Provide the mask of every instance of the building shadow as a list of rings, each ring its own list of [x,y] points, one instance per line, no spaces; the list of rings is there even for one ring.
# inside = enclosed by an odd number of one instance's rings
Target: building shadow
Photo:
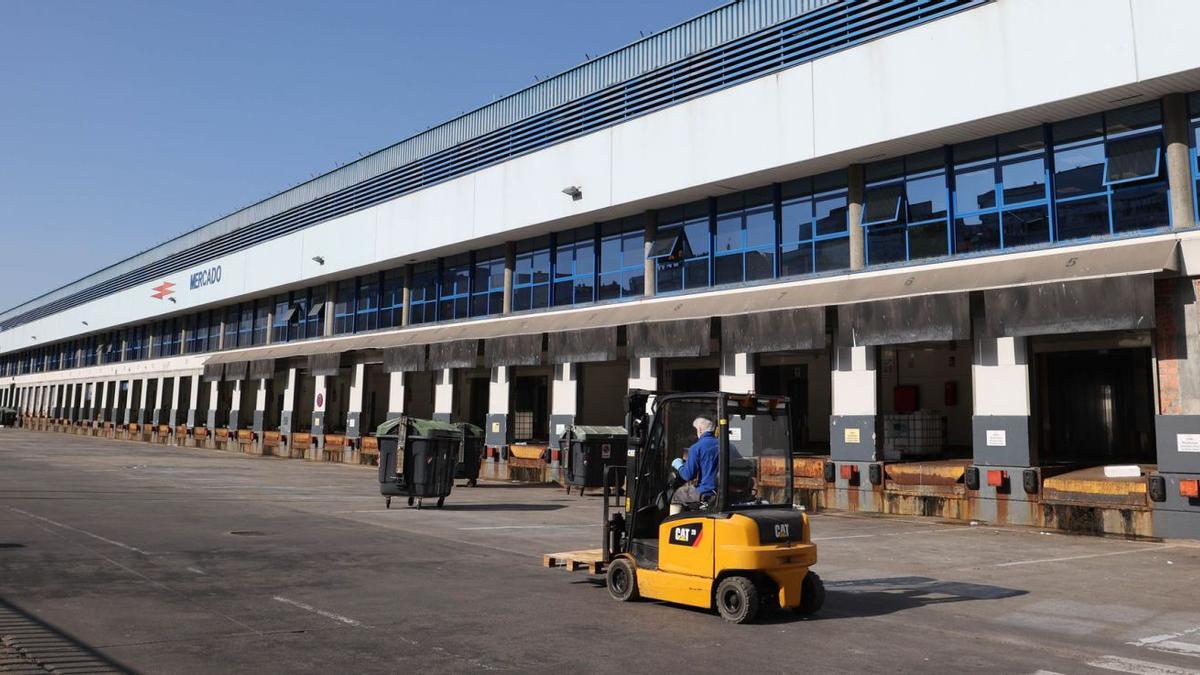
[[[0,654],[7,660],[20,660],[28,663],[21,666],[30,670],[38,668],[53,672],[67,671],[82,674],[136,673],[136,671],[108,657],[61,629],[40,619],[0,596]]]
[[[551,511],[567,508],[560,504],[538,504],[516,503],[497,503],[457,504],[447,501],[442,508],[443,510],[466,511]],[[428,504],[425,508],[429,508]]]

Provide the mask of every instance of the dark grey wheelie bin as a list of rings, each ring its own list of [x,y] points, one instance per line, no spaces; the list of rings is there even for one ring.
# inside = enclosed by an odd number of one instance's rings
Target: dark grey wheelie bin
[[[468,423],[461,423],[457,425],[462,429],[463,439],[459,450],[455,474],[455,478],[463,478],[467,480],[466,487],[475,487],[480,471],[480,463],[484,445],[484,430],[479,426]]]
[[[564,476],[568,494],[572,487],[578,487],[581,495],[586,488],[603,488],[605,472],[609,465],[624,465],[626,461],[627,435],[625,428],[620,426],[574,425],[566,428],[559,440],[560,454],[564,463]]]
[[[457,457],[462,443],[463,433],[458,425],[430,420],[401,416],[381,424],[377,429],[380,448],[379,472],[380,492],[385,498],[385,504],[389,509],[392,496],[407,496],[408,505],[417,504],[420,509],[424,498],[436,498],[440,508],[452,489]]]
[[[0,407],[0,427],[15,427],[17,422],[18,412],[15,408],[7,407]]]

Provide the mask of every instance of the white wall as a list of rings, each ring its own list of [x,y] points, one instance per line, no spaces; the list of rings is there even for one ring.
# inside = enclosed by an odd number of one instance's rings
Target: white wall
[[[1200,24],[1200,2],[1149,0],[1001,0],[569,141],[313,227],[0,334],[0,353],[220,302],[354,270],[425,258],[471,240],[515,238],[540,229],[572,226],[706,194],[714,195],[779,178],[800,176],[862,160],[887,150],[903,151],[904,140],[919,136],[925,147],[962,139],[964,123],[980,123],[973,131],[1009,129],[1113,106],[1104,95],[1081,102],[1078,97],[1174,74],[1171,87],[1200,87],[1200,51],[1191,48],[1191,28]],[[221,265],[222,283],[193,291],[187,287],[191,272]],[[150,297],[159,280],[176,283],[175,303]],[[580,185],[585,196],[577,202],[560,192],[567,185]],[[1161,84],[1143,84],[1147,96],[1162,92]],[[324,266],[310,260],[321,255]]]

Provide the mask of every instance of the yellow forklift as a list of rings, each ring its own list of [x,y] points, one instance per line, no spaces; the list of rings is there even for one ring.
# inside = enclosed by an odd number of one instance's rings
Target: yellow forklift
[[[627,465],[609,467],[604,486],[604,531],[600,563],[590,567],[594,571],[605,570],[608,593],[618,601],[632,601],[640,597],[717,610],[724,619],[738,624],[752,621],[761,608],[782,608],[810,615],[822,607],[825,591],[819,576],[810,570],[817,560],[806,513],[793,506],[790,401],[785,397],[713,393],[657,394],[634,389],[628,393],[626,425],[628,433]],[[704,426],[712,426],[718,449],[716,488],[690,503],[674,497],[683,484],[681,460]],[[697,496],[697,490],[684,490],[680,495]]]

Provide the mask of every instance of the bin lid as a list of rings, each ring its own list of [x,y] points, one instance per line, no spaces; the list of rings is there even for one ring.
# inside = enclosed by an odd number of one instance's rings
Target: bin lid
[[[484,436],[484,429],[480,426],[469,423],[459,423],[458,426],[463,434],[468,437],[480,437]]]
[[[621,426],[601,425],[576,425],[567,427],[564,432],[562,438],[572,437],[576,440],[582,441],[589,440],[609,440],[617,438],[624,440],[627,436],[626,428]]]
[[[407,435],[417,437],[448,436],[461,437],[463,433],[456,424],[406,416],[402,416],[385,421],[376,428],[376,437],[398,437],[402,425],[408,425]]]

